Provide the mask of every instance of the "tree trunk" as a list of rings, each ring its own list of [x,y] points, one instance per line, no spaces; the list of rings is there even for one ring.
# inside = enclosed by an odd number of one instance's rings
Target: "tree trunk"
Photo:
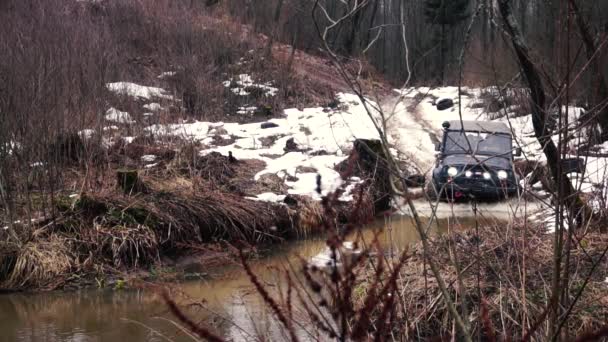
[[[354,13],[351,20],[351,24],[350,31],[347,36],[345,43],[345,49],[348,55],[352,56],[358,53],[359,48],[358,35],[358,31],[362,16],[363,9],[365,8],[361,8]]]
[[[591,33],[589,27],[585,21],[575,0],[569,0],[571,6],[575,15],[578,28],[585,47],[588,61],[591,63],[591,71],[594,76],[591,77],[591,85],[590,90],[595,93],[592,100],[591,108],[599,108],[595,121],[598,123],[601,129],[599,140],[593,141],[593,143],[599,143],[608,140],[608,106],[602,106],[602,102],[608,99],[608,87],[602,71],[601,61],[599,52]],[[594,91],[597,85],[597,92]],[[594,110],[592,114],[596,114]]]
[[[571,213],[578,223],[588,218],[590,211],[580,198],[568,178],[559,167],[560,159],[559,151],[552,139],[552,133],[547,125],[548,119],[546,111],[546,96],[540,75],[535,66],[528,56],[530,56],[530,51],[519,28],[511,10],[510,0],[499,0],[499,9],[506,25],[506,29],[510,33],[512,41],[522,72],[526,79],[531,92],[532,120],[536,137],[542,147],[547,160],[547,164],[551,172],[554,182],[560,189],[565,202]]]
[[[273,27],[271,31],[271,32],[266,49],[266,58],[270,58],[272,55],[272,46],[274,42],[275,37],[277,33],[277,29],[279,21],[284,0],[278,0],[277,7],[275,8],[274,19],[273,17],[274,23]]]
[[[445,73],[445,24],[441,24],[440,48],[440,85],[442,86],[444,85]]]
[[[370,22],[367,33],[365,41],[365,46],[369,45],[373,39],[372,30],[376,21],[375,19],[376,17],[380,1],[375,1],[374,6],[372,10],[370,18]]]
[[[300,26],[299,24],[295,29],[292,40],[291,44],[292,46],[292,51],[291,51],[287,66],[287,70],[290,71],[292,67],[296,52]]]
[[[125,194],[129,195],[134,193],[145,192],[145,188],[144,184],[139,177],[139,174],[137,170],[125,169],[120,169],[116,171],[117,181],[119,187]]]
[[[373,194],[374,200],[374,207],[376,214],[391,209],[391,196],[392,192],[391,181],[391,174],[386,161],[386,156],[381,141],[377,140],[357,139],[354,143],[354,148],[352,153],[356,155],[358,166],[362,172],[372,179],[373,184],[371,185],[374,190]]]

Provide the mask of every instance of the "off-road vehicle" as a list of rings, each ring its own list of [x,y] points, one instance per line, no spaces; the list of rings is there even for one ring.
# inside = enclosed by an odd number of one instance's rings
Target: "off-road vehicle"
[[[513,135],[505,123],[477,121],[464,121],[456,120],[443,122],[443,139],[434,147],[437,152],[436,164],[430,181],[427,185],[427,192],[430,197],[451,200],[464,200],[473,198],[482,199],[493,199],[504,198],[517,192],[519,187],[517,176],[514,170],[513,157],[521,155],[521,150],[513,147]]]

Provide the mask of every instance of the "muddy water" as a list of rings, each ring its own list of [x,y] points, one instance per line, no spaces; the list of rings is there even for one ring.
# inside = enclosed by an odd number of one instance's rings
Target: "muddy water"
[[[151,290],[84,290],[79,292],[36,294],[13,294],[0,296],[0,341],[42,341],[46,342],[67,341],[193,341],[173,323],[164,305]],[[280,332],[272,332],[273,319],[269,318],[242,269],[237,265],[227,265],[220,270],[213,272],[213,280],[192,282],[176,285],[174,290],[181,293],[181,303],[198,303],[189,308],[190,315],[214,327],[215,331],[229,339],[238,340],[252,340],[250,335],[256,331],[269,331],[273,339],[282,340]],[[277,247],[265,257],[251,262],[253,269],[271,287],[280,287],[284,270],[301,265],[301,258],[309,258],[323,250],[325,246],[321,237],[285,244]],[[377,222],[357,234],[369,243],[375,231],[381,231],[379,238],[387,251],[401,250],[418,239],[409,217],[396,217],[387,222]],[[472,221],[465,219],[456,223],[441,219],[434,227],[435,232],[449,229],[464,229],[472,225]]]

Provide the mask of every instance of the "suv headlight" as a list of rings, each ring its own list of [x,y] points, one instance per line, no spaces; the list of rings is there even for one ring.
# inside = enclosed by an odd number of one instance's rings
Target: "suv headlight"
[[[498,179],[503,180],[507,179],[508,177],[508,173],[506,171],[502,170],[501,170],[497,172],[497,175]]]
[[[490,180],[492,177],[490,173],[486,171],[484,172],[483,173],[483,178],[487,180]]]
[[[449,167],[447,171],[447,174],[452,177],[455,177],[458,173],[458,169],[455,167]]]

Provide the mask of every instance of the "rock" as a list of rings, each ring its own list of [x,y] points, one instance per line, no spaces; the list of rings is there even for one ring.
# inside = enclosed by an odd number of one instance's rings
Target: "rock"
[[[236,163],[238,160],[233,156],[232,151],[229,151],[228,161],[231,163]]]
[[[338,108],[340,104],[340,101],[337,99],[333,99],[333,100],[328,103],[327,103],[325,107],[330,109],[334,109],[334,110]]]
[[[295,143],[294,138],[289,138],[286,142],[284,149],[285,152],[294,152],[299,151],[298,147],[299,146]]]
[[[278,124],[271,122],[265,122],[261,124],[261,128],[264,129],[278,127]]]
[[[302,166],[298,166],[296,169],[296,171],[298,174],[303,173],[317,173],[318,171],[316,168],[312,167]]]
[[[448,109],[454,106],[454,103],[452,99],[446,98],[442,98],[444,99],[439,99],[436,103],[436,105],[437,109],[441,111],[444,110]]]
[[[288,195],[284,198],[283,202],[289,206],[296,206],[298,204],[298,200],[294,197],[290,195]]]
[[[329,155],[329,153],[325,150],[321,149],[321,150],[314,151],[309,154],[309,155],[314,156],[320,156]]]

